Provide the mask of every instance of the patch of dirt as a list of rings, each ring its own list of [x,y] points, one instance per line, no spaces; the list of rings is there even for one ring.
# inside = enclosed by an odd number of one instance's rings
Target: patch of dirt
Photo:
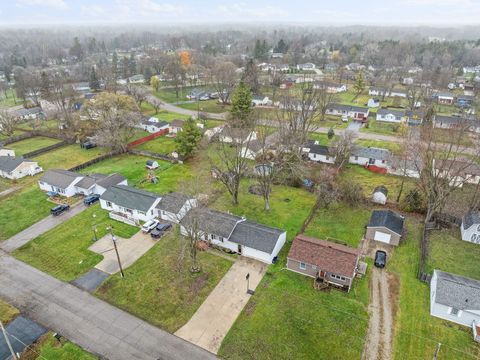
[[[200,276],[196,277],[194,281],[189,287],[189,292],[194,296],[196,296],[203,288],[205,284],[208,279],[208,273],[202,273]]]
[[[253,300],[252,300],[248,302],[244,310],[246,315],[248,316],[252,315],[255,310],[256,306],[256,302]]]

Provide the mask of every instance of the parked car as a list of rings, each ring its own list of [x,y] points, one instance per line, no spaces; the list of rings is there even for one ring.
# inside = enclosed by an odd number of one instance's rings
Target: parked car
[[[95,148],[97,146],[94,142],[90,141],[87,141],[81,144],[82,149],[83,148],[89,150],[87,149]]]
[[[88,206],[92,205],[93,204],[98,201],[99,201],[100,195],[98,194],[91,194],[93,195],[89,195],[84,198],[84,204]]]
[[[165,233],[164,231],[161,231],[156,228],[152,230],[150,234],[153,239],[158,239],[162,237]]]
[[[154,229],[155,229],[159,222],[158,220],[148,220],[150,221],[145,222],[143,226],[142,227],[142,232],[147,233],[148,233]]]
[[[348,122],[349,120],[347,115],[342,115],[341,120],[343,122]]]
[[[377,250],[375,256],[374,265],[379,268],[384,268],[386,264],[387,254],[386,252],[381,250]]]
[[[61,204],[56,206],[51,209],[51,213],[53,216],[57,216],[69,210],[70,208],[70,206],[66,204]]]
[[[207,93],[205,94],[204,94],[201,96],[199,98],[200,101],[205,101],[210,100],[210,95],[211,94]]]
[[[172,226],[170,223],[159,223],[156,227],[157,230],[162,231],[164,232],[169,230]]]

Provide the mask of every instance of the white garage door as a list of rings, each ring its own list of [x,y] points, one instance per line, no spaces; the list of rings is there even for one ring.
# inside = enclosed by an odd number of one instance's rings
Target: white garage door
[[[386,243],[390,243],[391,235],[389,234],[377,231],[376,231],[374,236],[374,240]]]

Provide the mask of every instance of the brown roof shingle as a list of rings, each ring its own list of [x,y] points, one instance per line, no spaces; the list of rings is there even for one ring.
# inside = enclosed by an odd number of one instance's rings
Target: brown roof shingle
[[[321,270],[327,271],[335,274],[353,278],[360,250],[330,242],[309,237],[302,234],[297,236],[294,240],[288,255],[290,259],[318,266],[317,267]]]

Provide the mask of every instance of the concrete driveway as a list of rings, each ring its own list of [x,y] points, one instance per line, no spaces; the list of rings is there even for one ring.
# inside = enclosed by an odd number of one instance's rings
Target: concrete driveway
[[[37,237],[67,220],[82,212],[87,208],[81,201],[71,206],[70,210],[58,216],[54,216],[50,215],[13,236],[0,244],[0,249],[1,249],[9,253],[14,251],[27,243]],[[54,205],[52,202],[52,208]],[[36,211],[33,208],[32,211]]]
[[[116,236],[117,240],[117,246],[123,269],[127,268],[135,262],[151,248],[155,245],[156,241],[153,240],[149,234],[145,234],[140,231],[133,236],[132,238],[126,239]],[[90,250],[104,256],[103,260],[95,266],[95,268],[109,274],[114,274],[120,271],[112,240],[111,235],[107,234],[88,248]],[[161,239],[157,241],[163,241]]]
[[[263,277],[267,268],[266,264],[250,259],[241,258],[233,264],[230,269],[200,307],[187,324],[186,324],[174,334],[213,353],[217,353],[224,338],[251,296],[247,294],[246,274],[250,272],[250,289],[255,289]]]

